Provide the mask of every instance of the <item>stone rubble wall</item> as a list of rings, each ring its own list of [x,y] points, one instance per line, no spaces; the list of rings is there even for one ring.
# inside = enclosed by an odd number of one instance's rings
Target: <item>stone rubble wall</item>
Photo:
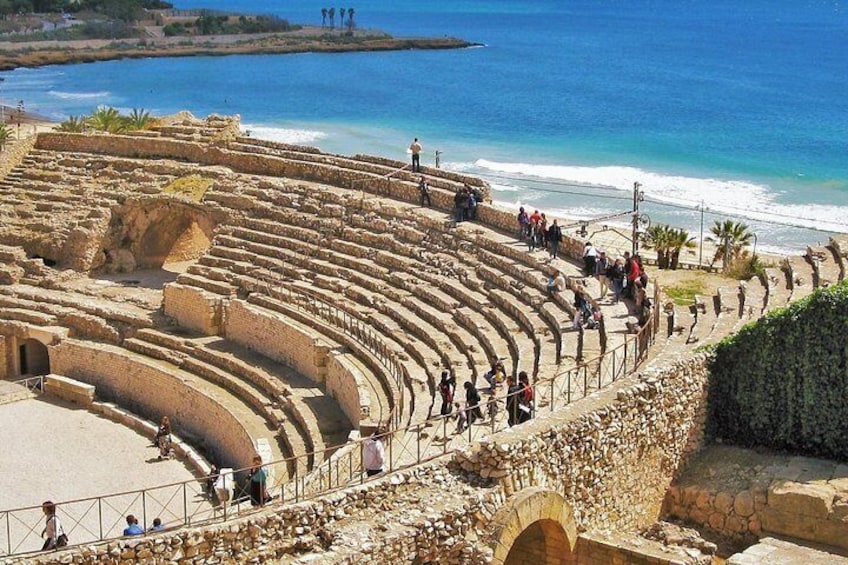
[[[702,444],[706,409],[707,379],[706,356],[700,355],[662,370],[651,370],[624,380],[618,385],[550,414],[541,409],[538,418],[532,422],[494,435],[455,453],[453,464],[466,471],[499,481],[508,495],[530,486],[543,486],[564,494],[566,500],[573,505],[576,520],[582,528],[630,530],[647,526],[659,516],[664,495],[677,470]]]
[[[203,450],[225,466],[240,468],[249,466],[255,450],[250,435],[236,418],[224,407],[154,361],[137,357],[120,348],[103,344],[93,344],[65,338],[59,345],[48,346],[51,371],[94,386],[100,398],[114,402],[150,420],[159,421],[162,415],[169,415],[176,430],[193,445]],[[210,437],[209,430],[218,430],[214,436],[214,445],[205,445],[203,438]]]
[[[786,463],[774,462],[775,457],[763,454],[757,458],[758,463],[755,467],[740,470],[734,478],[710,477],[706,480],[694,480],[686,475],[670,487],[665,499],[664,514],[672,518],[690,523],[734,542],[749,545],[765,535],[785,536],[848,549],[848,465],[805,457],[786,457]],[[725,463],[720,473],[738,465]],[[728,460],[738,460],[739,456],[725,455]],[[714,446],[706,451],[715,451]]]

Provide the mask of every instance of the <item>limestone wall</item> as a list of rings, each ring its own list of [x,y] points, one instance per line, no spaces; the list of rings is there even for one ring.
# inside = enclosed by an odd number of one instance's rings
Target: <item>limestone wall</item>
[[[206,335],[216,335],[220,333],[222,318],[222,298],[218,295],[197,288],[175,283],[170,283],[164,286],[164,297],[163,301],[165,314],[173,318],[182,326]]]
[[[164,415],[168,415],[176,431],[193,445],[200,447],[216,461],[226,466],[237,468],[249,466],[254,449],[251,437],[236,418],[222,405],[184,382],[176,375],[170,373],[151,360],[134,355],[118,347],[66,339],[57,345],[48,347],[52,371],[95,386],[99,398],[116,403],[150,420],[157,421]],[[214,444],[206,444],[205,438],[214,437]]]
[[[325,386],[327,394],[336,400],[347,417],[352,427],[356,429],[360,428],[360,423],[370,418],[370,401],[368,393],[368,385],[358,366],[354,357],[350,354],[336,352],[328,357]]]
[[[573,505],[575,517],[580,526],[591,529],[617,528],[622,530],[645,527],[659,516],[664,495],[678,467],[701,446],[705,416],[707,371],[704,356],[698,356],[661,371],[655,370],[624,380],[618,385],[549,415],[543,413],[531,423],[496,434],[480,443],[456,453],[454,463],[464,470],[497,480],[509,494],[530,486],[543,486],[563,493],[567,501]]]
[[[328,353],[331,347],[318,333],[296,323],[253,306],[242,300],[232,300],[227,302],[224,329],[224,335],[231,340],[288,366],[317,383],[323,383],[326,378]]]

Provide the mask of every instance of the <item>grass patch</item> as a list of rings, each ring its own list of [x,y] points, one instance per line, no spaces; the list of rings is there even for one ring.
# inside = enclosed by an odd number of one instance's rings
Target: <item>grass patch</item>
[[[663,288],[668,297],[671,298],[676,305],[687,306],[692,304],[696,295],[705,295],[706,287],[704,280],[700,279],[684,279],[672,285]]]
[[[163,193],[183,196],[195,202],[201,202],[205,192],[211,188],[213,183],[212,179],[204,178],[199,175],[190,175],[188,176],[179,178],[163,189]]]

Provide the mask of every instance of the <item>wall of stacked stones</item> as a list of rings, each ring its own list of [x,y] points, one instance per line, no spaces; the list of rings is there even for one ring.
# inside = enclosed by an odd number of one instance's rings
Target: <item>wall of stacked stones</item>
[[[456,453],[453,463],[460,468],[499,481],[508,495],[530,486],[542,486],[561,493],[573,507],[576,520],[581,527],[591,529],[631,529],[647,526],[659,516],[664,495],[676,472],[689,457],[700,449],[706,415],[707,369],[704,355],[682,361],[665,370],[651,370],[625,380],[620,385],[592,396],[548,415],[543,414],[531,423],[505,431]]]
[[[443,480],[446,472],[440,464],[423,466],[382,480],[351,488],[313,500],[268,510],[226,522],[208,524],[203,527],[185,528],[150,537],[119,540],[106,544],[73,548],[66,552],[37,555],[29,562],[38,564],[95,563],[104,565],[170,563],[255,563],[300,553],[333,549],[332,553],[323,555],[321,562],[354,563],[415,563],[428,562],[450,564],[489,562],[492,552],[485,544],[468,541],[466,537],[479,524],[477,516],[490,515],[500,500],[498,493],[489,488],[464,498],[442,497],[440,490],[421,493],[424,505],[431,506],[427,512],[410,512],[410,519],[381,528],[377,519],[369,525],[372,529],[369,540],[335,540],[333,530],[355,516],[379,510],[387,514],[402,508],[405,503],[404,493],[418,493],[418,485],[431,485]]]
[[[677,469],[701,445],[707,375],[704,355],[660,371],[652,371],[622,381],[614,388],[518,428],[496,434],[484,442],[454,454],[446,471],[445,459],[303,503],[273,509],[226,523],[176,531],[151,538],[115,541],[107,545],[72,549],[75,558],[47,555],[36,558],[38,563],[82,562],[115,564],[135,560],[140,563],[217,561],[246,563],[260,556],[267,559],[332,546],[334,525],[362,512],[380,512],[388,516],[412,503],[406,495],[414,494],[416,502],[408,511],[409,518],[382,528],[372,523],[366,540],[344,548],[332,547],[338,562],[403,563],[421,562],[458,563],[490,563],[496,541],[492,539],[491,522],[497,511],[517,490],[536,485],[563,493],[581,530],[626,530],[652,523],[657,518],[664,493]],[[618,547],[601,547],[590,539],[581,538],[577,553],[594,557],[623,555]]]
[[[32,136],[14,143],[6,143],[0,155],[0,178],[5,178],[8,173],[15,167],[21,164],[24,158],[34,146],[36,142],[36,137]]]
[[[161,415],[169,415],[174,426],[184,438],[225,466],[240,468],[249,466],[255,450],[250,435],[233,415],[222,406],[170,373],[150,361],[134,358],[126,351],[116,347],[67,339],[56,345],[48,347],[51,371],[95,386],[100,399],[113,402],[153,421],[158,421]],[[214,444],[206,444],[204,438],[214,438]]]

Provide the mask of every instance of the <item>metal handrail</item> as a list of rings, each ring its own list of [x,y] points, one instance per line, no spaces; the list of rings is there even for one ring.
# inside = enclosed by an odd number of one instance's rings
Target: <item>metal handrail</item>
[[[178,527],[227,520],[254,510],[242,497],[228,503],[215,505],[206,498],[201,485],[205,479],[194,479],[150,488],[66,501],[57,504],[65,531],[74,545],[101,541],[120,537],[123,515],[132,513],[147,519],[161,514],[172,519],[164,525]],[[650,346],[654,343],[657,327],[654,317],[650,317],[638,333],[625,336],[623,343],[588,361],[531,384],[535,401],[533,417],[543,410],[553,411],[634,373],[647,356]],[[267,463],[263,467],[294,468],[293,477],[268,486],[276,501],[299,502],[367,481],[360,464],[366,438],[316,451]],[[451,435],[448,421],[456,418],[455,414],[439,416],[386,433],[383,438],[387,443],[386,472],[395,472],[442,456],[508,426],[501,406],[506,404],[507,397],[492,396],[499,417],[490,418],[488,427],[473,425]],[[43,520],[40,505],[0,511],[0,553],[8,556],[29,553],[41,545],[40,532]],[[325,461],[310,473],[301,473],[299,463],[306,463],[309,459]],[[238,476],[249,470],[245,468],[234,471]],[[337,450],[342,455],[332,457]]]

